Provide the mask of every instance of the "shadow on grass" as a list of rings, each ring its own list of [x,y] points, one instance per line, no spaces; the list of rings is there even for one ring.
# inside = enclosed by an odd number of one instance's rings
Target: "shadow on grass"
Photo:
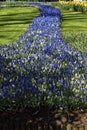
[[[83,20],[81,21],[86,20],[87,23],[87,16],[85,16],[81,14],[77,15],[79,14],[68,14],[70,15],[66,14],[65,15],[64,17],[63,15],[63,19],[66,20]],[[67,16],[66,17],[66,15],[67,15]]]
[[[34,17],[38,14],[36,13],[31,13],[33,14],[29,13],[25,14],[27,13],[17,13],[19,14],[15,14],[11,15],[13,14],[9,15],[11,14],[4,16],[3,15],[0,19],[0,26],[10,25],[19,24],[29,24],[33,21]]]
[[[78,25],[79,26],[72,24],[74,25],[65,25],[62,29],[62,31],[77,31],[75,32],[82,31],[80,32],[84,31],[87,31],[87,27],[85,27]]]
[[[63,12],[63,19],[66,20],[80,20],[78,19],[82,20],[85,19],[87,23],[87,15],[85,14],[83,14],[79,12],[75,12],[67,13],[69,12],[65,13],[67,12]]]
[[[9,39],[11,38],[12,41],[16,42],[19,36],[20,35],[22,34],[29,25],[30,24],[31,24],[34,18],[38,16],[40,12],[39,11],[39,10],[28,8],[29,9],[24,8],[24,12],[22,7],[22,12],[19,8],[15,8],[16,10],[12,10],[10,13],[10,10],[14,8],[7,8],[4,10],[2,11],[4,12],[0,12],[0,41],[1,39],[0,44],[1,42],[1,41],[5,43],[5,42],[9,42],[8,38]],[[7,9],[7,15],[6,13],[6,9]],[[18,13],[17,13],[17,9],[18,9]],[[16,38],[16,41],[15,40]]]
[[[70,31],[73,30],[77,31],[81,30],[79,31],[87,31],[87,15],[85,14],[80,13],[82,12],[76,12],[64,11],[63,9],[62,13],[63,13],[62,19],[63,17],[62,21],[63,19],[62,23],[62,27],[63,31],[68,31],[66,30]]]

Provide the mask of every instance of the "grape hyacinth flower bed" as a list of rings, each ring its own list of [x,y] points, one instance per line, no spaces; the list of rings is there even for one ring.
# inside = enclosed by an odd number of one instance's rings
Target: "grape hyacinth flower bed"
[[[24,33],[24,35],[21,35],[16,45],[12,44],[8,45],[1,45],[0,48],[0,109],[8,109],[17,108],[20,106],[25,107],[29,106],[34,107],[38,107],[42,105],[50,107],[58,108],[62,107],[63,108],[82,108],[84,109],[87,105],[87,53],[83,54],[82,55],[79,51],[77,52],[71,47],[64,42],[62,37],[61,34],[60,26],[61,22],[61,12],[53,7],[47,5],[43,5],[38,3],[30,4],[37,7],[41,9],[41,14],[37,17],[34,20],[27,30]]]

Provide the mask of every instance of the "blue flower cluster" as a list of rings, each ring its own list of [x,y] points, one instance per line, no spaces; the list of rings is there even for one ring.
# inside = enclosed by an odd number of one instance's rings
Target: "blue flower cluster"
[[[24,35],[19,37],[19,39],[16,45],[13,44],[0,46],[0,103],[1,108],[6,107],[11,107],[21,105],[26,107],[28,105],[34,106],[38,106],[42,104],[44,104],[57,107],[65,107],[72,106],[70,107],[77,106],[76,107],[81,103],[87,103],[87,55],[82,55],[79,51],[77,52],[71,47],[64,42],[61,35],[60,28],[61,18],[61,14],[59,10],[47,5],[42,5],[37,3],[35,4],[31,4],[41,9],[42,10],[41,14],[37,17],[36,17],[32,23],[24,33]]]

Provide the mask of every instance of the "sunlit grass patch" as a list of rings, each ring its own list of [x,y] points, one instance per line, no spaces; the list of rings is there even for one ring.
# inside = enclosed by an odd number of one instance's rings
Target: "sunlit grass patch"
[[[80,32],[78,31],[82,32],[87,31],[87,14],[83,14],[80,12],[69,11],[65,10],[61,10],[62,14],[62,32],[67,31],[76,31]]]
[[[39,9],[38,9],[34,7],[0,7],[0,44],[6,43],[6,44],[14,42],[14,43],[17,42],[19,36],[24,33],[24,32],[27,28],[29,25],[30,24],[31,24],[33,19],[40,13]]]
[[[80,12],[69,11],[61,10],[63,15],[63,21],[62,19],[61,29],[62,35],[66,43],[72,46],[77,50],[81,50],[79,51],[83,52],[87,51],[87,14],[83,14]]]
[[[60,10],[62,14],[61,29],[62,36],[64,40],[66,43],[66,44],[70,45],[76,49],[74,50],[80,50],[82,52],[87,52],[87,12],[84,13],[80,12],[71,10],[73,9],[65,8],[63,4],[59,5],[61,4],[57,2],[58,3],[52,3],[50,4],[54,6],[59,9],[60,9]]]

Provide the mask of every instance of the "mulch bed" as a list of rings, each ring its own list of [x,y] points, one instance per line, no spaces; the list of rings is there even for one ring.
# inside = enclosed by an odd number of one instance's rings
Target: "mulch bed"
[[[43,129],[45,130],[47,129],[48,130],[47,124],[51,125],[56,124],[57,124],[58,128],[60,126],[65,126],[69,125],[79,128],[85,126],[85,130],[87,130],[86,127],[87,129],[87,113],[86,111],[76,110],[72,111],[62,110],[52,110],[48,111],[46,108],[42,107],[41,109],[37,109],[29,108],[25,109],[25,110],[21,108],[17,111],[0,111],[0,130],[23,130],[27,129],[27,127],[31,128],[30,130],[32,129],[33,130],[32,127],[34,127],[34,130],[36,130],[36,128],[35,128],[38,124],[42,126],[43,127],[45,128]],[[44,127],[44,125],[45,124],[46,127]],[[55,128],[54,128],[55,130],[57,129]],[[4,129],[3,127],[4,125]],[[70,128],[69,130],[71,130]]]

